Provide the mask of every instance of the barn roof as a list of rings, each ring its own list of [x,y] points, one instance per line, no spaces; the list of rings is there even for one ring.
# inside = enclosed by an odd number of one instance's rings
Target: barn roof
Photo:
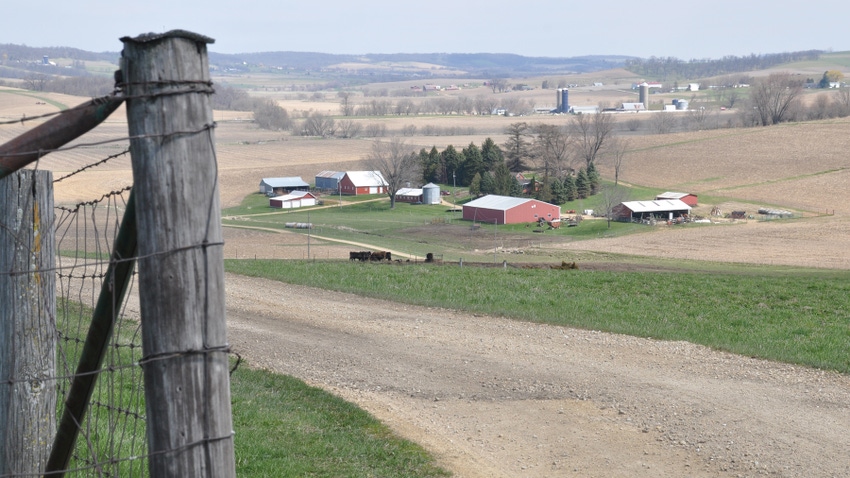
[[[313,194],[308,191],[294,191],[288,194],[271,198],[269,199],[271,200],[288,201],[300,199],[307,197],[316,198]]]
[[[679,199],[670,199],[666,200],[644,201],[632,201],[624,202],[621,204],[633,212],[638,213],[663,212],[672,211],[691,210],[691,207]]]
[[[419,196],[423,195],[423,189],[419,188],[400,188],[396,193],[397,196]]]
[[[309,187],[309,184],[305,182],[299,177],[279,177],[277,178],[263,178],[261,183],[274,188],[306,187]]]
[[[387,186],[388,184],[385,180],[380,171],[348,171],[345,173],[356,187]]]
[[[502,211],[508,210],[525,203],[529,201],[533,201],[533,199],[512,197],[496,195],[488,195],[481,198],[468,202],[463,206],[476,207],[485,209],[504,210]]]
[[[327,170],[323,170],[315,175],[315,177],[320,178],[324,178],[341,179],[345,174],[345,172]]]
[[[657,195],[655,199],[681,199],[690,195],[697,196],[691,193],[677,192],[664,192],[664,193]]]

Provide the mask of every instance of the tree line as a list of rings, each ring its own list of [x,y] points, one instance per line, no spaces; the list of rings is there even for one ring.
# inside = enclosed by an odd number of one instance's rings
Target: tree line
[[[625,69],[639,75],[665,80],[669,78],[702,78],[751,71],[767,69],[779,65],[792,62],[817,60],[823,52],[819,50],[809,50],[807,51],[741,56],[726,56],[720,59],[694,59],[686,61],[673,57],[630,58],[625,61]]]

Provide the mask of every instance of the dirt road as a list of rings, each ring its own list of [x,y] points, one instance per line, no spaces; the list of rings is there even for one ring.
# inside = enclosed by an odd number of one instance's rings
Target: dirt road
[[[534,476],[630,477],[735,476],[850,476],[850,377],[731,355],[682,342],[662,342],[405,305],[228,274],[226,281],[230,343],[253,365],[292,375],[331,391],[363,407],[404,436],[422,444],[458,477]]]

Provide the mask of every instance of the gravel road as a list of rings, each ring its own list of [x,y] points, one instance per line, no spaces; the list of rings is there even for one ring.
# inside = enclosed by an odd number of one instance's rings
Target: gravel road
[[[534,476],[630,477],[735,476],[850,476],[850,376],[741,357],[682,342],[664,342],[406,305],[228,274],[226,281],[230,343],[252,365],[291,375],[335,393],[371,412],[401,435],[422,444],[459,477]]]

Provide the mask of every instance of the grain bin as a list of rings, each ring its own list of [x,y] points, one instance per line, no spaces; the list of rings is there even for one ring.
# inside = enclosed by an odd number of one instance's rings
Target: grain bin
[[[422,187],[422,194],[423,192],[422,200],[423,204],[441,204],[440,187],[433,183],[428,183]]]

